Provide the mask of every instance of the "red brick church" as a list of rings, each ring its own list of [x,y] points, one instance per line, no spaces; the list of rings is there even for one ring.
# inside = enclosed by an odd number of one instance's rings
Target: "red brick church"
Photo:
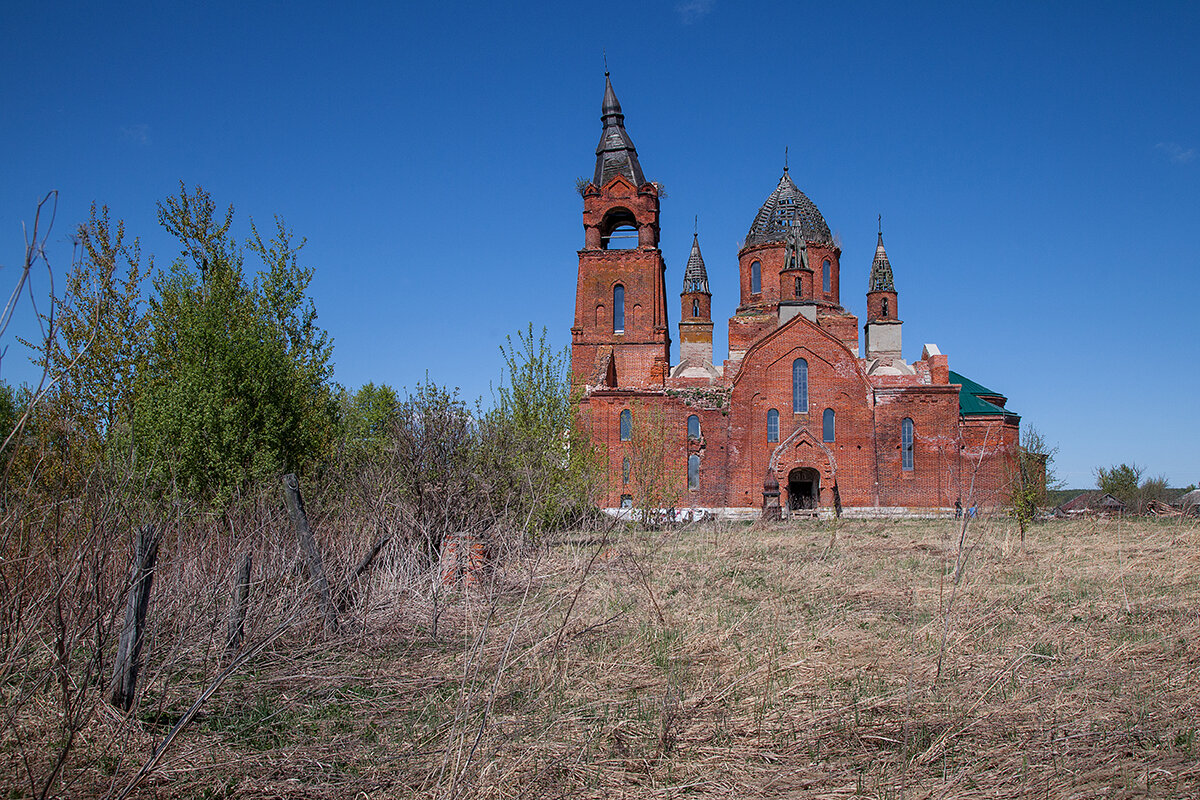
[[[952,512],[956,503],[986,506],[1003,502],[1017,456],[1019,417],[1005,408],[1006,398],[951,371],[937,345],[925,344],[920,360],[910,363],[901,356],[902,327],[893,272],[880,233],[872,265],[850,265],[855,284],[867,277],[867,318],[860,343],[858,319],[841,306],[841,254],[819,209],[794,183],[787,169],[754,217],[738,257],[740,296],[737,311],[728,321],[728,357],[714,362],[710,290],[697,237],[687,261],[680,296],[680,362],[672,366],[666,267],[659,245],[660,189],[645,177],[607,74],[593,181],[583,187],[585,240],[580,252],[575,317],[572,333],[572,375],[585,425],[604,449],[608,473],[607,507],[639,505],[635,415],[646,415],[665,439],[665,463],[652,467],[676,474],[675,505],[729,516],[852,513]]]

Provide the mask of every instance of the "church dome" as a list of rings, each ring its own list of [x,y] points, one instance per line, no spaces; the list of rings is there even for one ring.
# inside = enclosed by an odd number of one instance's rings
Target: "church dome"
[[[806,241],[824,245],[833,245],[831,233],[822,215],[813,202],[797,188],[786,169],[778,185],[759,210],[745,240],[746,246],[785,241],[790,227],[799,225]]]

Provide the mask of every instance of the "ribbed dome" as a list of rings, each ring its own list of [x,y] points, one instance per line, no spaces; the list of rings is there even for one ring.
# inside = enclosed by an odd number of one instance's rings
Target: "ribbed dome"
[[[753,245],[784,241],[792,225],[799,225],[806,241],[827,245],[833,245],[831,233],[821,213],[808,197],[798,189],[786,169],[778,185],[759,210],[747,236],[745,245]]]

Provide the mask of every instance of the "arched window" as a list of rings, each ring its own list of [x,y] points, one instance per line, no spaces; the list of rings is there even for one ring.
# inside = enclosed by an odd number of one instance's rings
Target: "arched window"
[[[629,408],[621,411],[619,419],[620,441],[631,441],[632,435],[632,416]]]
[[[625,290],[623,285],[617,284],[613,290],[613,333],[620,333],[624,332],[625,324]]]
[[[808,364],[805,359],[800,358],[793,362],[792,376],[793,382],[793,413],[808,413]]]
[[[750,288],[751,294],[757,294],[761,293],[761,266],[760,262],[756,260],[751,265]]]
[[[698,299],[693,299],[692,310],[692,315],[694,318],[700,316],[700,304]]]
[[[699,488],[699,474],[700,456],[693,454],[688,457],[687,476],[689,490],[695,490]]]
[[[630,476],[631,464],[629,457],[625,457],[623,460],[622,469],[622,481],[623,485],[628,485]]]
[[[913,421],[909,418],[904,418],[902,422],[901,433],[901,446],[902,470],[909,471],[914,469],[913,447],[914,435]]]
[[[835,413],[833,409],[827,407],[823,413],[822,427],[823,433],[823,441],[827,443],[831,443],[835,441]]]
[[[779,413],[777,409],[771,408],[767,413],[767,442],[779,442]]]
[[[884,297],[882,300],[882,316],[886,318],[889,314],[889,305],[888,298]]]
[[[822,279],[823,291],[828,294],[832,291],[831,284],[831,262],[827,259],[823,261],[822,270]]]
[[[690,415],[687,420],[687,425],[688,439],[697,440],[701,438],[700,431],[700,422],[697,415]]]
[[[799,300],[802,296],[802,280],[800,276],[796,276],[795,281],[795,297]]]

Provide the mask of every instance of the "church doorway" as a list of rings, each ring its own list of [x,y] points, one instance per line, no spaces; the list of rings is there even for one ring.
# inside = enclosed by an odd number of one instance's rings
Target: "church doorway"
[[[820,489],[820,475],[818,471],[812,468],[798,468],[792,470],[788,476],[788,498],[789,508],[793,510],[810,509],[816,509],[819,503]]]

